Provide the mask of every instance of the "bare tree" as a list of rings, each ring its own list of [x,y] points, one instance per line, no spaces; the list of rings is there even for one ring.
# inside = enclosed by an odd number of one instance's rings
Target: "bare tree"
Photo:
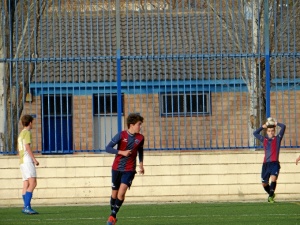
[[[0,58],[5,59],[10,59],[5,63],[0,63],[0,151],[14,151],[17,147],[18,125],[24,106],[25,97],[29,90],[30,77],[34,74],[35,68],[35,61],[38,56],[38,50],[37,46],[39,35],[39,23],[45,11],[49,12],[54,11],[78,11],[89,10],[91,11],[111,7],[111,1],[103,1],[102,5],[96,5],[94,0],[90,0],[88,5],[86,1],[78,0],[74,1],[68,0],[59,1],[55,1],[39,0],[25,0],[19,1],[1,0],[0,7],[2,13],[0,16],[0,27],[2,35],[0,38]],[[20,72],[15,72],[21,67],[22,71],[22,77]]]
[[[25,97],[29,90],[29,79],[34,71],[34,63],[30,62],[31,63],[18,62],[18,58],[25,57],[24,53],[27,52],[31,53],[27,58],[35,59],[36,55],[35,43],[37,43],[38,33],[37,26],[35,26],[39,21],[44,11],[46,4],[46,0],[35,1],[33,0],[28,1],[6,1],[1,5],[3,14],[1,18],[1,22],[4,35],[1,41],[1,47],[0,51],[1,55],[10,60],[5,65],[1,79],[1,90],[3,90],[0,103],[0,119],[1,127],[0,132],[1,144],[6,151],[16,149],[18,130],[18,120],[23,110]],[[15,72],[18,66],[18,63],[23,63],[23,76],[22,78]],[[16,31],[14,25],[16,21],[24,21],[23,25],[20,30]],[[20,34],[17,39],[16,33]]]
[[[264,34],[265,30],[264,13],[267,9],[268,18],[270,26],[267,28],[270,38],[270,53],[274,51],[276,47],[274,39],[276,36],[276,32],[286,30],[289,22],[291,25],[297,18],[290,15],[289,21],[283,19],[279,20],[278,16],[284,17],[290,13],[288,12],[282,12],[281,0],[270,1],[269,9],[264,8],[264,0],[219,1],[217,5],[213,0],[207,0],[206,4],[217,17],[223,26],[227,31],[238,53],[247,53],[255,55],[264,54],[265,50],[265,45]],[[266,118],[266,75],[265,71],[266,65],[266,61],[265,57],[244,57],[242,60],[242,72],[243,78],[247,86],[250,98],[249,115],[249,139],[250,145],[254,144],[253,130],[261,125],[261,124]],[[291,1],[289,10],[298,13],[300,9],[298,1]]]
[[[205,7],[205,1],[189,0],[167,0],[163,1],[159,0],[119,0],[119,6],[121,11],[136,11],[159,10],[165,10],[169,9],[176,10],[180,10],[178,11],[184,10],[197,8],[197,9]],[[53,10],[57,10],[61,7],[63,7],[67,10],[78,11],[76,10],[82,11],[91,10],[89,11],[105,10],[109,11],[116,10],[116,1],[104,0],[100,1],[92,0],[88,1],[84,0],[76,0],[72,1],[62,1],[58,4],[53,5],[52,8]]]
[[[18,123],[24,107],[25,97],[29,90],[30,77],[34,74],[35,68],[35,61],[38,56],[38,50],[37,46],[39,35],[39,23],[45,11],[49,12],[74,11],[93,11],[101,9],[108,10],[114,6],[113,1],[104,1],[100,6],[95,3],[100,1],[90,0],[88,5],[87,1],[77,0],[73,1],[69,0],[58,1],[36,0],[26,0],[18,1],[2,0],[0,3],[1,14],[0,19],[0,27],[2,35],[0,38],[0,58],[5,59],[10,59],[5,63],[0,63],[0,151],[14,151],[17,147]],[[22,71],[20,74],[20,67]]]
[[[4,88],[4,81],[5,67],[5,63],[3,62],[1,63],[0,64],[0,122],[0,151],[3,151],[4,145],[4,141],[5,135],[4,137],[5,127],[5,107]],[[5,21],[1,19],[6,15],[2,15],[0,21],[0,33],[3,35],[0,35],[0,58],[5,58],[4,45],[4,41],[5,37],[4,32],[6,32],[5,27]],[[0,12],[3,12],[6,6],[4,4],[0,4]]]
[[[36,44],[39,37],[39,21],[42,17],[44,12],[55,11],[58,13],[64,10],[68,12],[73,11],[114,11],[116,8],[116,1],[102,0],[103,1],[89,0],[64,0],[58,1],[36,0],[11,1],[7,0],[2,0],[0,4],[0,9],[2,13],[0,20],[0,28],[2,35],[0,38],[0,58],[11,59],[5,63],[0,63],[0,151],[2,145],[9,150],[15,149],[18,130],[18,121],[24,106],[24,101],[26,94],[29,90],[29,80],[35,69],[35,59],[38,55]],[[269,31],[270,37],[270,50],[271,52],[276,48],[274,39],[276,31],[286,29],[287,23],[281,22],[286,20],[279,20],[274,22],[277,18],[280,6],[281,0],[270,1],[270,5],[269,9],[264,9],[264,0],[242,0],[238,1],[234,0],[207,0],[203,1],[189,0],[167,0],[163,1],[155,0],[120,0],[120,9],[124,11],[170,10],[175,13],[177,11],[203,10],[206,12],[212,12],[219,19],[220,23],[227,31],[238,52],[256,55],[260,53],[264,52],[264,40],[262,39],[264,30],[264,10],[268,10],[270,23]],[[252,132],[266,117],[265,80],[265,57],[245,57],[242,59],[243,77],[250,93],[249,132],[250,143],[254,143]],[[289,1],[287,4],[291,5],[290,10],[299,14],[299,1]],[[20,64],[22,65],[23,74],[22,78],[18,77],[17,69]],[[14,24],[22,19],[22,25],[16,31]],[[297,19],[290,15],[289,24]],[[27,61],[22,60],[26,57]]]

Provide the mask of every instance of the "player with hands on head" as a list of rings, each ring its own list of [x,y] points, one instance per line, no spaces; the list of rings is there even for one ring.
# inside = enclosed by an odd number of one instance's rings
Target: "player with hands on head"
[[[111,209],[111,213],[107,221],[107,225],[115,225],[117,221],[116,216],[118,212],[124,201],[126,192],[130,187],[135,176],[136,172],[136,159],[138,154],[139,162],[139,173],[144,174],[143,158],[143,154],[144,136],[140,134],[141,126],[143,122],[143,117],[136,113],[132,113],[127,118],[127,125],[128,129],[120,132],[113,137],[111,141],[106,147],[106,152],[116,155],[112,167],[112,192],[110,201]],[[117,150],[113,147],[117,145]]]
[[[38,166],[39,164],[34,155],[31,149],[32,138],[31,129],[32,129],[33,117],[29,115],[24,115],[21,119],[22,124],[24,128],[20,133],[18,137],[18,151],[20,159],[20,168],[22,175],[23,183],[23,187],[22,194],[24,203],[24,207],[22,210],[23,213],[28,214],[37,214],[37,212],[31,208],[31,201],[34,190],[37,184],[36,177],[37,178],[35,165]]]
[[[262,185],[264,189],[268,194],[268,202],[274,203],[276,184],[277,186],[277,181],[280,169],[279,155],[281,142],[286,128],[285,124],[277,122],[273,117],[269,117],[265,123],[253,133],[255,137],[263,143],[264,149],[264,159],[262,167],[261,175],[262,181]],[[278,134],[279,135],[275,135],[275,129],[277,125],[281,128]],[[259,133],[264,129],[266,129],[267,135],[264,137]],[[271,179],[271,184],[269,184],[269,179]]]

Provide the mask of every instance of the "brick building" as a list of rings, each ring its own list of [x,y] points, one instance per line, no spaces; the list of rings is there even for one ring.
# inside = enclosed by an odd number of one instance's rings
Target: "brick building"
[[[249,95],[241,66],[241,60],[233,57],[217,56],[217,52],[229,54],[238,52],[222,24],[217,24],[206,14],[195,12],[191,14],[150,13],[121,15],[120,23],[121,53],[121,86],[123,123],[129,112],[140,112],[145,118],[142,132],[147,138],[144,148],[155,149],[205,149],[223,147],[238,147],[249,146],[247,135],[242,134],[249,123]],[[24,112],[34,114],[36,118],[34,134],[36,138],[36,149],[43,149],[44,153],[67,153],[73,150],[103,150],[106,144],[117,131],[117,97],[116,28],[115,15],[101,16],[95,13],[90,14],[68,14],[61,17],[44,17],[40,22],[37,46],[39,57],[46,59],[35,64],[35,74],[31,77],[30,92],[33,97],[31,102],[27,102]],[[287,83],[291,81],[291,76],[299,76],[299,58],[283,64],[273,62],[272,71],[279,70],[283,74],[280,81],[272,82],[277,86],[277,82],[282,90],[280,103],[272,107],[272,113],[276,113],[278,119],[283,120],[287,116],[275,111],[277,107],[298,107],[297,105],[291,106],[286,99],[284,89]],[[296,140],[297,136],[293,131],[296,124],[289,120],[289,130],[285,136],[290,140]],[[298,91],[293,98],[288,101],[298,101]],[[271,100],[277,98],[273,92]]]

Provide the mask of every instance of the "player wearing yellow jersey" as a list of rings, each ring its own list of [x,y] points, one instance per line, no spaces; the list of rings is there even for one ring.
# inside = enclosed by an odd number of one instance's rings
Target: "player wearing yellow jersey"
[[[35,165],[38,167],[39,163],[34,156],[34,155],[31,149],[32,137],[31,132],[33,120],[33,117],[29,115],[24,115],[21,119],[22,124],[24,128],[20,133],[18,139],[18,150],[20,158],[20,167],[22,175],[23,183],[23,187],[22,194],[24,203],[24,207],[22,212],[26,214],[36,214],[38,213],[31,208],[31,204],[32,194],[37,184],[36,177],[36,170]]]

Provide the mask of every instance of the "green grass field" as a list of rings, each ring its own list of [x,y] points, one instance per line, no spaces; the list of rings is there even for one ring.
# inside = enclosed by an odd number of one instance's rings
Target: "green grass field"
[[[250,224],[268,224],[272,225],[276,224],[285,225],[294,224],[300,224],[300,202],[293,203],[281,202],[273,204],[269,204],[264,202],[258,203],[202,203],[180,204],[164,204],[134,205],[124,204],[118,215],[118,225],[176,225],[191,224],[195,225],[204,224],[214,224],[227,225],[237,224],[241,225]],[[105,225],[109,212],[108,206],[60,206],[58,207],[33,207],[41,214],[35,215],[26,215],[21,213],[21,208],[0,208],[0,225],[44,225],[48,224],[55,225]]]

